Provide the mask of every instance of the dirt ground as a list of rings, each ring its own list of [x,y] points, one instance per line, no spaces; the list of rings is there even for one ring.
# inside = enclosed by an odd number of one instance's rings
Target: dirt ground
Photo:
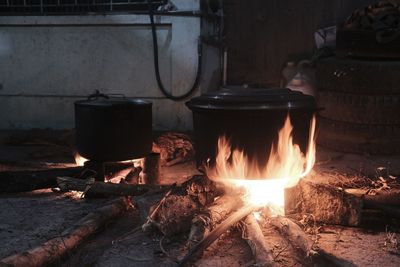
[[[105,203],[107,199],[88,200],[80,198],[80,192],[57,193],[47,189],[24,193],[0,195],[0,258],[34,247],[47,240],[58,236],[72,224]],[[141,225],[139,212],[133,209],[105,227],[102,231],[93,236],[60,262],[54,264],[58,266],[176,266],[175,260],[182,257],[187,250],[184,245],[187,237],[187,232],[171,240],[164,238],[158,233],[146,234],[137,229]],[[320,247],[332,254],[352,262],[356,266],[400,266],[400,247],[398,243],[400,231],[396,224],[378,225],[373,229],[322,225],[316,234],[310,234]],[[400,177],[400,157],[385,157],[345,154],[318,148],[316,165],[312,175],[320,181],[340,185],[350,184],[366,177],[375,178],[383,174]],[[251,252],[246,242],[240,238],[241,232],[233,228],[216,241],[193,265],[198,266],[252,266]],[[40,161],[43,166],[57,166],[58,162],[64,162],[69,166],[73,163],[72,158],[65,155],[51,155],[47,158],[33,158],[31,153],[43,148],[34,146],[30,147],[0,146],[0,162],[1,170],[21,169],[18,165],[10,162]],[[267,241],[272,246],[275,260],[279,266],[307,266],[301,258],[293,257],[293,248],[268,225],[263,225],[263,232]],[[165,183],[182,182],[192,175],[198,173],[193,162],[160,169]]]

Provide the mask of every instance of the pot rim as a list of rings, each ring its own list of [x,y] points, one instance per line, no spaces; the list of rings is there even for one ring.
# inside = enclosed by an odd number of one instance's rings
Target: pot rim
[[[310,95],[306,95],[298,91],[294,91],[287,88],[250,88],[233,87],[229,88],[223,88],[217,91],[204,94],[198,97],[193,98],[185,104],[190,110],[272,110],[308,110],[317,111],[321,109],[317,107],[315,98]]]
[[[83,100],[79,100],[75,102],[75,106],[88,107],[99,107],[97,108],[106,107],[119,106],[123,105],[136,106],[152,106],[152,102],[151,101],[135,98],[111,98],[109,99],[104,99],[86,100],[88,99]]]

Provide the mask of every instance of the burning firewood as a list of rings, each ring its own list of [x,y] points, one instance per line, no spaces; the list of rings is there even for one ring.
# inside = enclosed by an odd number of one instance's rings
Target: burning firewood
[[[208,235],[210,231],[214,229],[216,225],[220,223],[234,210],[235,210],[242,205],[241,199],[229,194],[225,194],[217,199],[212,205],[208,207],[203,210],[192,219],[192,224],[188,240],[188,247],[191,248],[202,240]]]
[[[243,237],[246,241],[251,249],[255,262],[256,266],[262,266],[267,267],[272,266],[276,266],[272,253],[272,250],[265,241],[265,238],[263,234],[259,224],[256,219],[254,214],[252,213],[245,218],[244,223],[244,233]]]
[[[195,260],[198,255],[200,254],[216,240],[220,236],[225,232],[232,226],[247,216],[251,213],[257,209],[253,205],[247,205],[234,212],[225,220],[220,224],[207,236],[201,241],[194,246],[179,262],[178,266],[185,266],[191,261]]]
[[[70,228],[65,231],[58,237],[56,237],[36,247],[21,253],[10,256],[0,260],[0,266],[33,267],[46,266],[56,261],[83,242],[87,238],[103,227],[106,223],[120,215],[130,207],[130,201],[126,198],[119,198],[89,214]]]

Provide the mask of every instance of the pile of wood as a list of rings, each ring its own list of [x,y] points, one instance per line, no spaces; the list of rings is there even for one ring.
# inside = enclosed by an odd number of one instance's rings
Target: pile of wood
[[[344,25],[345,29],[370,30],[378,31],[383,30],[400,30],[400,10],[399,1],[391,0],[381,0],[374,4],[366,7],[355,10],[351,16],[347,20]]]
[[[178,266],[185,266],[194,261],[216,240],[224,233],[231,228],[241,231],[243,238],[251,249],[255,264],[259,266],[273,266],[277,265],[273,249],[262,232],[266,224],[271,227],[291,245],[298,255],[308,264],[318,266],[352,266],[352,263],[329,254],[317,247],[315,243],[303,229],[299,221],[305,214],[312,214],[315,222],[356,226],[361,223],[364,203],[364,196],[358,192],[355,194],[333,186],[317,184],[302,179],[296,187],[286,190],[286,217],[273,215],[268,207],[257,207],[249,205],[242,200],[243,190],[225,192],[224,186],[210,180],[205,176],[200,175],[194,176],[182,184],[165,186],[131,183],[130,176],[134,176],[139,172],[132,165],[125,172],[125,178],[119,183],[101,182],[89,177],[79,179],[67,176],[65,172],[46,186],[57,186],[62,191],[74,190],[84,193],[86,197],[114,197],[109,203],[83,218],[60,236],[50,240],[33,249],[0,260],[0,264],[15,266],[40,266],[47,265],[64,256],[106,225],[131,208],[138,209],[142,218],[142,230],[146,232],[157,231],[167,237],[185,234],[189,235],[186,244],[187,254],[178,258]],[[368,204],[378,204],[369,198]],[[52,174],[58,175],[58,171]]]
[[[165,166],[170,166],[189,161],[194,159],[195,152],[192,139],[187,135],[182,133],[172,132],[167,132],[156,139],[153,144],[153,152],[160,153],[161,163]]]

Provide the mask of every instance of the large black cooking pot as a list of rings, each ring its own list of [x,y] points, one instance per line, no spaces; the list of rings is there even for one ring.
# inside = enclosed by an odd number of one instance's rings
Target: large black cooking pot
[[[147,155],[151,152],[152,144],[152,103],[137,99],[130,99],[122,97],[110,97],[100,94],[90,96],[87,100],[84,100],[75,102],[76,147],[80,155],[93,161],[102,162],[107,162],[127,160],[143,157]]]
[[[315,99],[311,96],[305,95],[300,92],[282,88],[272,89],[229,87],[191,99],[186,105],[193,111],[193,118],[195,137],[195,144],[197,165],[201,166],[205,161],[209,160],[208,164],[214,164],[218,137],[224,135],[229,138],[233,148],[242,149],[250,159],[258,161],[260,168],[264,166],[270,152],[272,144],[277,141],[278,132],[283,126],[286,117],[289,113],[293,127],[293,138],[295,143],[299,144],[302,151],[306,151],[308,143],[310,122],[317,109]]]

